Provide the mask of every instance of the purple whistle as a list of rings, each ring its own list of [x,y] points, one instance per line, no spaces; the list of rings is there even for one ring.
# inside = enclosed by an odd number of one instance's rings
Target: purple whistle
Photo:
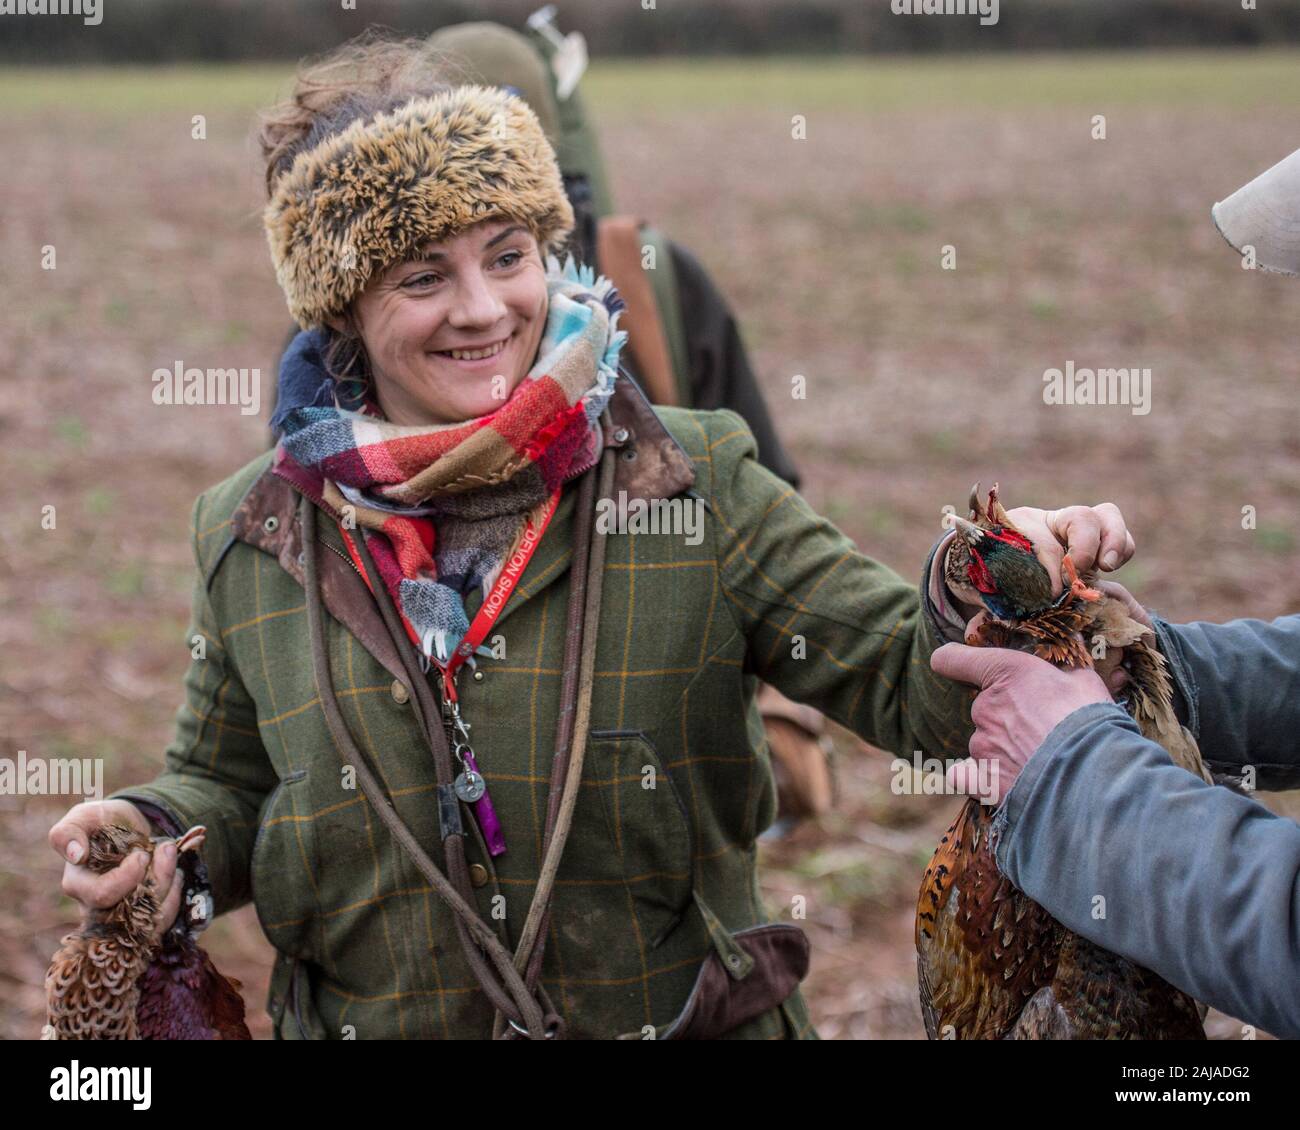
[[[501,825],[491,801],[490,794],[487,790],[485,779],[483,796],[472,804],[473,811],[489,849],[490,855],[495,858],[507,850]],[[461,751],[466,767],[472,772],[481,776],[472,750],[466,747]]]

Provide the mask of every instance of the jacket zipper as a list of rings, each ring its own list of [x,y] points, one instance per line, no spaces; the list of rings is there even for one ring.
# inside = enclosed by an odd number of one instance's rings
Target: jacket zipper
[[[317,538],[317,544],[323,546],[342,558],[356,574],[366,580],[349,555],[344,553],[332,545]]]

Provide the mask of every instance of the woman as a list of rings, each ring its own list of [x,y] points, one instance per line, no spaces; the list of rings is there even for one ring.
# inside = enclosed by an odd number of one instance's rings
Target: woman
[[[573,223],[553,154],[527,105],[499,89],[427,87],[415,47],[344,48],[325,70],[303,75],[294,104],[267,123],[268,232],[279,281],[304,332],[281,381],[282,444],[199,497],[193,516],[196,651],[165,772],[98,805],[77,805],[50,833],[66,862],[64,890],[85,902],[111,903],[142,876],[138,858],[97,880],[79,866],[88,827],[115,818],[173,835],[193,823],[208,826],[204,862],[217,914],[252,900],[277,955],[268,1008],[281,1037],[814,1037],[797,984],[807,970],[807,940],[794,926],[766,923],[755,876],[755,838],[774,818],[774,789],[752,696],[758,676],[891,751],[962,756],[970,729],[966,692],[930,673],[929,654],[965,623],[943,587],[941,554],[926,562],[926,597],[855,546],[756,460],[753,436],[734,412],[654,411],[617,371],[619,301],[608,284],[553,258]],[[1116,567],[1133,549],[1117,510],[1014,511],[1054,574],[1066,544],[1080,566]],[[594,518],[597,499],[699,505],[702,537],[601,526]],[[164,927],[182,906],[183,882],[163,855]]]

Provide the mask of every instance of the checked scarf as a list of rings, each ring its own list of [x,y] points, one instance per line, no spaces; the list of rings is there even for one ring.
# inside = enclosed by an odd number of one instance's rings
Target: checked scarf
[[[445,664],[469,628],[463,601],[476,587],[486,595],[525,532],[528,518],[538,521],[555,489],[596,463],[601,445],[596,422],[614,392],[619,352],[628,335],[616,327],[623,302],[610,281],[567,257],[563,265],[548,253],[546,278],[549,304],[536,362],[498,409],[461,423],[406,426],[386,422],[371,402],[355,412],[339,405],[333,381],[319,365],[319,331],[304,331],[287,352],[280,374],[280,403],[272,423],[282,428],[282,446],[293,461],[324,476],[322,501],[339,519],[350,505],[384,583],[430,659]]]

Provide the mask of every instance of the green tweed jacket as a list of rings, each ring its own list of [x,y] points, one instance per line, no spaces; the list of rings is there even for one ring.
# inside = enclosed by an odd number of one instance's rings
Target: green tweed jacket
[[[714,952],[739,984],[754,964],[735,936],[769,921],[756,884],[755,839],[775,817],[775,788],[754,694],[758,676],[888,751],[964,757],[971,695],[929,670],[939,625],[917,588],[869,557],[757,460],[753,435],[735,412],[651,409],[628,382],[620,382],[609,443],[620,447],[615,486],[631,499],[682,495],[705,505],[701,540],[664,532],[614,533],[608,539],[590,739],[571,837],[559,873],[542,976],[573,1037],[655,1036],[682,1013],[705,960]],[[207,825],[204,853],[218,914],[251,900],[277,954],[268,1007],[279,1038],[487,1038],[494,1014],[463,958],[451,915],[348,780],[322,712],[310,661],[295,488],[273,472],[270,451],[197,498],[191,535],[198,570],[190,635],[203,637],[202,658],[192,659],[164,771],[153,781],[113,795],[153,803],[180,825]],[[513,950],[539,871],[563,649],[575,490],[567,488],[550,526],[492,632],[500,657],[477,661],[481,677],[461,676],[462,706],[509,848],[495,859],[467,838],[480,911]],[[406,675],[372,598],[348,559],[337,525],[323,515],[318,530],[327,647],[340,708],[401,816],[441,867],[434,768],[412,708]],[[728,1034],[732,1038],[816,1038],[798,988]]]

